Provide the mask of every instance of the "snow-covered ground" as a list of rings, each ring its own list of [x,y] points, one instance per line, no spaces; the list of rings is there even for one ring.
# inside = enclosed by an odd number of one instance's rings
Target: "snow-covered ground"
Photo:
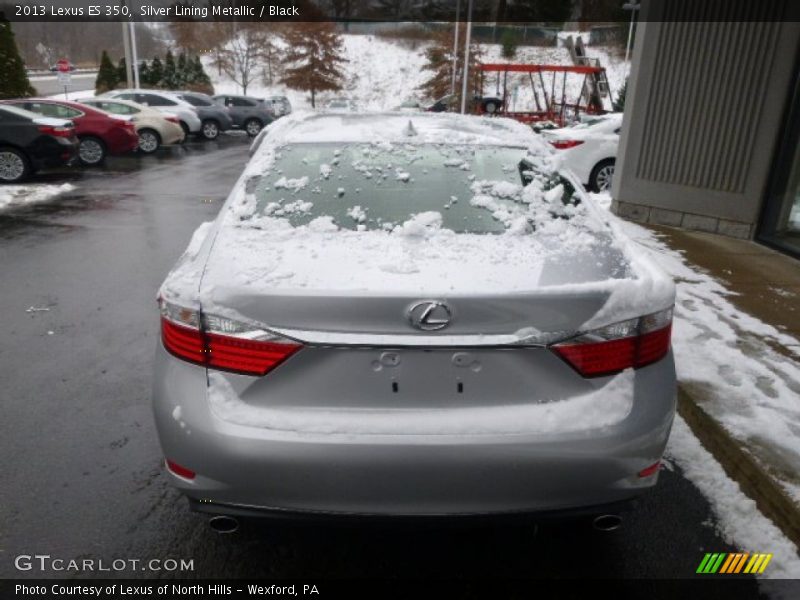
[[[704,406],[733,436],[748,444],[769,450],[757,457],[768,468],[779,465],[784,474],[794,474],[794,482],[783,478],[781,483],[794,499],[800,503],[800,370],[797,358],[800,354],[800,342],[736,308],[728,298],[733,294],[712,277],[685,261],[681,254],[665,245],[654,232],[634,223],[624,222],[623,228],[645,254],[651,257],[675,279],[677,288],[673,333],[673,344],[679,380],[685,384],[701,386],[708,401]],[[800,560],[797,549],[774,524],[759,512],[753,500],[744,495],[738,485],[727,477],[721,466],[702,446],[681,417],[676,418],[667,449],[665,468],[671,468],[671,462],[677,463],[686,477],[696,485],[712,505],[717,519],[716,526],[724,538],[744,551],[771,552],[774,556],[764,578],[800,578]],[[603,193],[590,195],[602,207],[608,209],[611,203],[610,194]],[[790,357],[774,350],[773,344],[784,346],[795,355]],[[780,591],[764,585],[764,591],[779,598]]]
[[[406,45],[371,35],[346,35],[342,36],[345,55],[349,62],[345,64],[346,82],[344,91],[319,95],[320,105],[328,98],[346,96],[353,100],[360,110],[388,110],[398,106],[404,99],[420,97],[418,87],[431,76],[431,72],[424,70],[426,45],[422,44],[413,49]],[[510,61],[502,60],[500,44],[481,45],[484,62],[510,62],[565,65],[571,64],[568,52],[564,47],[534,47],[520,46],[516,57]],[[587,47],[588,56],[598,58],[606,70],[613,93],[624,83],[627,68],[624,62],[601,47]],[[261,81],[257,81],[248,88],[248,94],[255,96],[286,95],[295,109],[310,109],[310,99],[306,93],[291,90],[280,84],[266,85]],[[519,85],[514,108],[521,110],[533,106],[533,95],[527,74],[510,75],[508,79],[509,94],[515,85]],[[212,79],[216,93],[241,93],[240,87],[211,66],[209,57],[206,62],[206,69]],[[567,80],[567,98],[576,98],[583,81],[578,75]],[[496,90],[495,80],[487,76],[484,93],[491,96]],[[560,99],[561,81],[559,77],[556,87]],[[550,79],[546,77],[546,83],[550,86]]]
[[[686,262],[680,253],[669,248],[651,231],[634,223],[624,222],[624,230],[642,250],[657,262],[675,279],[677,286],[673,340],[679,380],[703,392],[704,408],[734,436],[756,450],[756,458],[774,474],[778,474],[787,492],[800,504],[800,354],[800,340],[790,336],[738,309],[729,299],[735,294],[707,273]],[[610,206],[609,194],[591,194],[601,206]]]
[[[8,185],[0,186],[0,210],[16,207],[27,204],[42,202],[64,193],[71,191],[76,188],[71,184],[66,183],[59,185],[40,184],[20,185]]]
[[[709,501],[717,518],[715,526],[724,539],[744,551],[770,553],[774,555],[767,570],[758,578],[781,579],[800,579],[800,561],[797,548],[772,522],[761,514],[753,500],[744,495],[739,486],[726,475],[722,467],[700,443],[681,417],[677,416],[674,422],[664,461],[664,467],[671,470],[673,461],[679,466],[682,472],[700,491]],[[772,588],[766,581],[761,588],[773,598],[784,598],[780,594],[781,590]],[[711,547],[705,551],[715,551]]]

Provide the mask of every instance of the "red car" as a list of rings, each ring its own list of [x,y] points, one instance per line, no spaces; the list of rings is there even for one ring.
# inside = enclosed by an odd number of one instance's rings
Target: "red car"
[[[43,99],[16,99],[3,102],[44,116],[71,120],[74,124],[79,143],[78,155],[82,163],[89,165],[99,165],[108,154],[115,155],[123,154],[135,150],[138,146],[139,140],[133,123],[80,103],[63,100]]]

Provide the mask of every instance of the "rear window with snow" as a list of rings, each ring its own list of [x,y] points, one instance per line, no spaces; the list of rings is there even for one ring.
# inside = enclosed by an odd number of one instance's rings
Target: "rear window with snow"
[[[273,167],[248,188],[256,196],[256,215],[288,219],[292,225],[304,225],[319,217],[330,218],[340,228],[356,230],[392,229],[419,214],[434,212],[441,214],[441,227],[458,232],[483,233],[500,233],[511,227],[524,227],[532,203],[544,199],[552,204],[555,217],[568,217],[571,209],[578,201],[570,184],[555,174],[547,171],[526,155],[526,149],[514,147],[438,144],[398,144],[380,143],[316,144],[298,143],[279,147]]]

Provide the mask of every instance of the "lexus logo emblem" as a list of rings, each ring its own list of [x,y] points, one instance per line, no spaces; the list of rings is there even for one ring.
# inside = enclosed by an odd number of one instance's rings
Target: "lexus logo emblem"
[[[421,301],[411,307],[408,312],[408,318],[411,325],[416,328],[425,331],[431,331],[443,329],[449,325],[452,315],[450,309],[445,303],[437,301]]]

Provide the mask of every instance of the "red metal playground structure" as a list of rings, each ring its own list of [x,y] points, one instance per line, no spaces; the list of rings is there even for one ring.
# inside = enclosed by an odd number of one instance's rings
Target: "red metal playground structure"
[[[554,65],[489,63],[480,65],[479,90],[483,90],[492,83],[486,81],[492,73],[496,73],[497,98],[482,96],[476,104],[476,111],[480,114],[495,114],[515,119],[524,123],[532,123],[549,121],[561,126],[570,121],[578,120],[582,114],[603,114],[608,112],[604,102],[605,97],[612,103],[611,94],[605,69],[596,65]],[[512,98],[508,88],[509,74],[527,74],[532,91],[535,110],[510,110],[509,103]],[[567,96],[570,90],[576,89],[574,78],[583,76],[583,80],[578,95],[570,100]],[[567,85],[568,77],[574,81]]]

